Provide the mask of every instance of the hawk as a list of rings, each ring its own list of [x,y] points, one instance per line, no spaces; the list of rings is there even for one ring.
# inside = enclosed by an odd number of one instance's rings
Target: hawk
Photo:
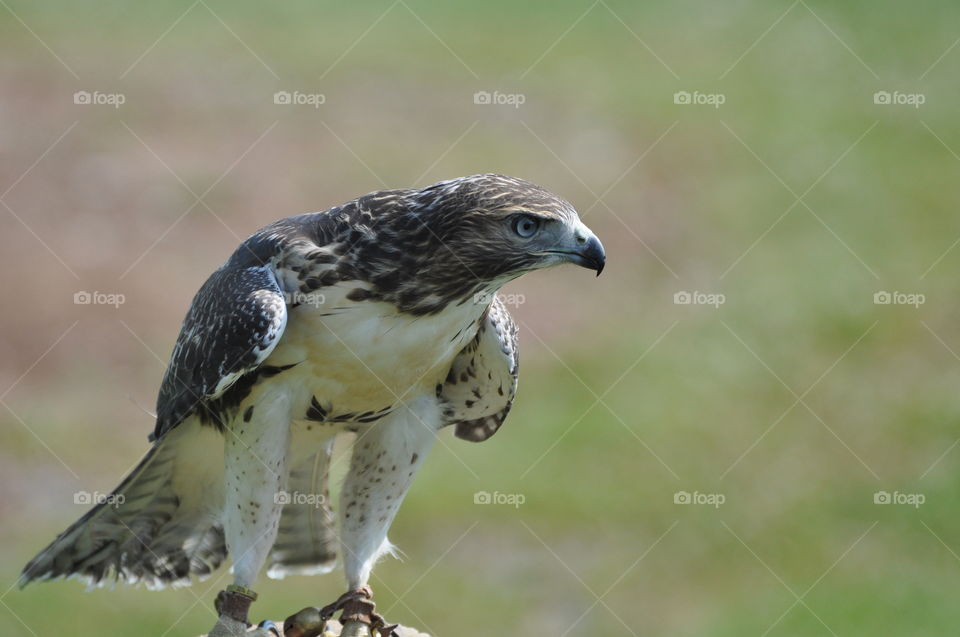
[[[108,499],[79,519],[25,566],[19,583],[76,575],[94,586],[117,580],[158,588],[208,576],[230,555],[234,582],[217,596],[218,621],[211,636],[244,634],[256,578],[267,561],[269,577],[328,572],[340,550],[348,591],[321,611],[323,619],[342,609],[342,618],[364,621],[386,635],[392,630],[374,610],[368,580],[376,560],[393,549],[386,534],[414,477],[442,427],[453,426],[456,437],[475,442],[486,440],[500,428],[513,403],[518,377],[517,328],[495,292],[507,282],[531,271],[570,262],[601,273],[605,263],[604,248],[567,201],[528,181],[493,173],[447,180],[424,188],[375,191],[334,208],[282,219],[254,233],[202,284],[187,313],[160,388],[151,449]],[[339,498],[339,526],[329,501],[328,478],[334,437],[351,434],[351,461]],[[265,622],[251,632],[279,634],[277,627]]]

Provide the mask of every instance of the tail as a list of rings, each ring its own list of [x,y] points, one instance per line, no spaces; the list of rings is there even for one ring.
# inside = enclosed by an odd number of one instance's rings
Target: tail
[[[91,588],[118,581],[130,584],[143,583],[150,589],[191,584],[191,575],[203,579],[219,566],[227,554],[220,518],[223,500],[223,437],[214,428],[202,426],[191,418],[162,437],[110,496],[73,524],[25,566],[19,580],[21,588],[32,581],[75,577],[85,580]]]
[[[267,573],[268,577],[280,579],[293,574],[308,575],[330,572],[335,566],[337,545],[336,524],[330,503],[329,484],[329,474],[334,440],[330,440],[321,450],[297,462],[290,471],[287,490],[288,500],[283,509],[277,537],[272,548],[270,566]]]

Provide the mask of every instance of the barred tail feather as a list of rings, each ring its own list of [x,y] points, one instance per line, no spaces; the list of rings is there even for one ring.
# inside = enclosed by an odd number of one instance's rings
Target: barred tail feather
[[[96,506],[67,529],[25,566],[19,580],[21,588],[32,581],[77,577],[95,587],[119,581],[129,584],[141,583],[150,588],[190,584],[192,576],[205,577],[218,567],[227,554],[220,518],[223,498],[223,439],[220,433],[191,419],[161,438],[106,500]]]
[[[271,560],[267,575],[274,579],[281,579],[289,575],[309,575],[329,572],[335,567],[338,539],[336,533],[336,522],[330,502],[329,487],[329,472],[333,448],[332,439],[318,452],[301,461],[291,469],[288,484],[289,501],[284,505],[277,537],[271,553]]]

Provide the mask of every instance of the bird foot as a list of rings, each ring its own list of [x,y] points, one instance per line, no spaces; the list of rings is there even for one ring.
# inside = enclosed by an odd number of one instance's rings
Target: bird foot
[[[368,627],[369,634],[374,635],[378,634],[382,637],[396,637],[397,624],[388,624],[375,610],[375,604],[372,600],[372,589],[368,585],[345,593],[332,603],[320,609],[309,607],[288,618],[284,624],[284,637],[316,637],[323,633],[327,620],[331,619],[336,612],[341,611],[340,621],[345,635],[351,624],[362,624]]]

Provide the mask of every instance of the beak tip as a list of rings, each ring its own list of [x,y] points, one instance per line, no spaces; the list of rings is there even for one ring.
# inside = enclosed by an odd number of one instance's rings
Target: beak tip
[[[596,236],[593,236],[588,243],[586,253],[593,265],[598,277],[602,272],[605,266],[606,260],[606,255],[602,244]]]

